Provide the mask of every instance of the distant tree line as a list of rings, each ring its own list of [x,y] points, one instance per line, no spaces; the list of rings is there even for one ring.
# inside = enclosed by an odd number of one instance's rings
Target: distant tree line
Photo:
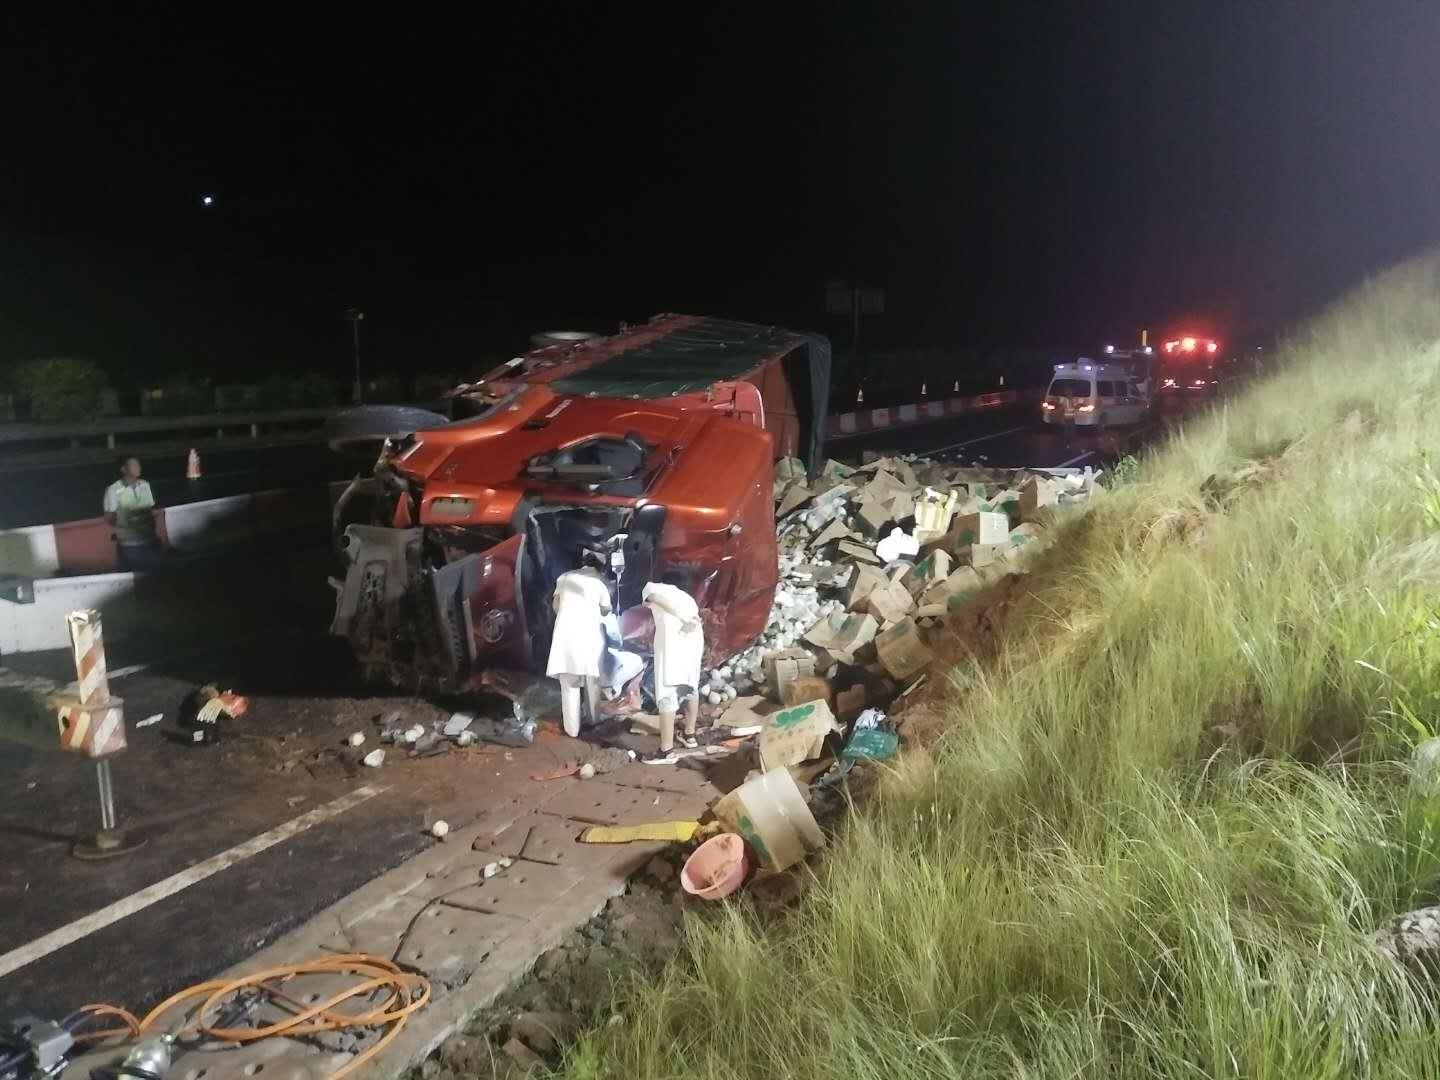
[[[115,387],[98,363],[81,357],[45,357],[18,363],[0,377],[0,401],[0,417],[45,422],[77,421],[108,415],[174,416],[220,412],[263,411],[334,407],[350,403],[350,384],[315,370],[275,373],[251,383],[217,382],[212,378],[180,373],[148,386]],[[366,403],[401,403],[434,401],[460,380],[455,374],[437,372],[409,375],[378,373],[364,385]]]

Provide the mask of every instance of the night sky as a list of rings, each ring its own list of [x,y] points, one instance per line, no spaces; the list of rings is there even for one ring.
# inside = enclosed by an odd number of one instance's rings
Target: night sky
[[[1183,322],[1235,339],[1267,340],[1365,275],[1440,241],[1440,5],[1408,1],[1313,3],[943,4],[728,6],[703,15],[605,4],[522,17],[485,4],[471,17],[419,6],[316,20],[299,9],[178,7],[155,15],[129,5],[99,19],[76,8],[44,24],[0,15],[0,101],[5,155],[0,177],[0,364],[58,352],[96,357],[121,381],[187,368],[229,381],[288,367],[344,372],[350,356],[345,307],[364,307],[367,362],[401,370],[466,370],[482,356],[516,352],[531,331],[565,326],[604,330],[671,309],[817,328],[846,343],[846,325],[823,313],[823,281],[834,276],[887,289],[889,310],[865,330],[882,343],[995,347],[1097,343]]]

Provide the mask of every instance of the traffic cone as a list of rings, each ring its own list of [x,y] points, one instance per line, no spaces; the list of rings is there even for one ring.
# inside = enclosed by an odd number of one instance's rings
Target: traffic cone
[[[196,449],[191,448],[188,453],[186,469],[186,480],[197,480],[202,478],[202,473],[200,457]]]

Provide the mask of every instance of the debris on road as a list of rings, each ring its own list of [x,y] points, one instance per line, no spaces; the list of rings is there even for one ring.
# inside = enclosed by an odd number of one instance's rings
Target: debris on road
[[[444,723],[443,734],[447,737],[456,738],[465,731],[474,723],[476,716],[469,712],[456,712]]]
[[[724,828],[741,836],[756,854],[762,866],[770,870],[784,870],[803,859],[807,851],[824,845],[824,837],[795,779],[787,768],[774,768],[748,781],[718,801],[711,809]]]
[[[700,827],[699,821],[663,821],[631,826],[592,826],[584,830],[579,836],[580,842],[600,844],[628,843],[636,841],[652,841],[684,843],[692,839]]]
[[[365,743],[366,737],[364,733],[358,731],[351,734],[348,739],[348,744],[352,747],[357,748]]]
[[[362,758],[362,762],[366,767],[376,768],[380,767],[384,762],[386,754],[384,748],[379,748],[368,753]]]
[[[206,685],[199,688],[185,698],[178,713],[177,722],[182,729],[189,731],[195,743],[210,743],[218,740],[222,732],[222,720],[234,721],[245,715],[249,707],[248,699],[229,690],[222,690],[214,685]]]
[[[683,866],[680,877],[681,886],[686,893],[707,900],[719,900],[736,892],[744,882],[750,868],[744,840],[734,833],[723,833],[707,840],[692,853]]]
[[[137,722],[134,726],[137,729],[148,727],[160,723],[164,718],[164,713],[157,713]]]
[[[448,822],[444,820],[437,820],[431,827],[430,832],[436,839],[443,840],[448,836],[450,829]]]

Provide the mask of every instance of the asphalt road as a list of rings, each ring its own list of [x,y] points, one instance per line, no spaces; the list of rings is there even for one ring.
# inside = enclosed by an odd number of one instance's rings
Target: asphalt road
[[[71,857],[73,839],[93,834],[100,824],[96,768],[78,755],[5,742],[0,750],[0,790],[11,794],[0,811],[0,1016],[18,1010],[59,1018],[85,1002],[104,1001],[142,1010],[178,989],[204,980],[434,842],[426,830],[440,817],[457,829],[535,789],[531,774],[561,766],[576,745],[564,737],[515,751],[485,745],[417,761],[390,747],[382,769],[363,768],[358,759],[379,745],[377,718],[392,711],[427,726],[450,715],[448,705],[360,684],[345,643],[325,633],[333,596],[325,582],[326,551],[282,555],[250,567],[233,560],[194,576],[203,590],[192,601],[215,613],[213,637],[125,639],[107,645],[113,692],[124,699],[129,747],[111,760],[118,825],[147,842],[135,851],[99,862]],[[233,688],[250,698],[250,709],[219,745],[195,747],[180,739],[175,721],[183,698],[205,682]],[[13,669],[63,682],[74,675],[68,651],[4,658]],[[178,876],[185,885],[144,907],[145,891]],[[490,697],[466,705],[496,715],[509,711],[509,701]],[[286,829],[275,844],[251,855],[241,845]],[[98,927],[84,921],[109,910],[115,921]],[[296,819],[314,812],[318,820],[287,834]],[[346,744],[354,731],[368,736],[359,750]],[[224,866],[203,879],[195,873],[214,861]],[[138,723],[156,714],[164,719],[141,728]]]
[[[1135,452],[1174,424],[1208,405],[1210,398],[1164,398],[1148,423],[1098,432],[1080,428],[1068,437],[1062,429],[1044,426],[1038,419],[1038,406],[1013,407],[902,428],[893,428],[827,441],[827,454],[842,459],[857,458],[865,451],[911,453],[994,467],[1083,467],[1087,465],[1101,467],[1126,454]]]
[[[159,505],[175,505],[260,490],[322,483],[355,475],[355,465],[321,445],[245,447],[209,450],[202,455],[203,479],[196,481],[185,480],[186,453],[179,446],[141,457],[142,467]],[[6,482],[0,486],[0,529],[89,518],[100,515],[103,490],[118,477],[116,462],[6,465]]]

